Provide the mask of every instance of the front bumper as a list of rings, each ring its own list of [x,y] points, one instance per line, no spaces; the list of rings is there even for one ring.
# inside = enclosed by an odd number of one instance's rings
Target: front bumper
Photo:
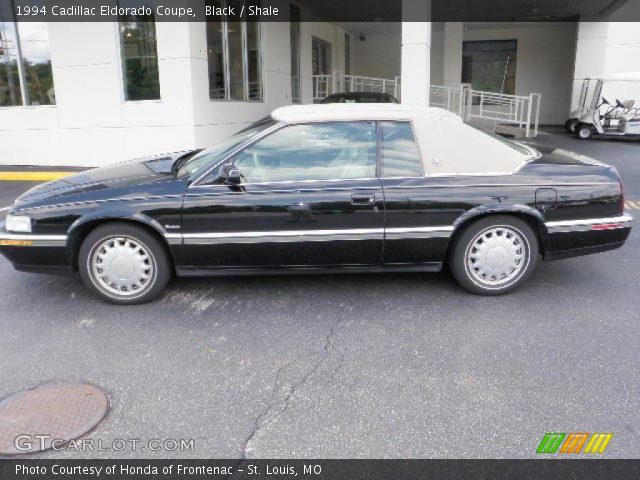
[[[66,235],[47,235],[27,233],[11,233],[6,231],[4,222],[0,222],[0,253],[6,257],[13,265],[16,270],[32,272],[64,274],[73,273],[68,253]]]

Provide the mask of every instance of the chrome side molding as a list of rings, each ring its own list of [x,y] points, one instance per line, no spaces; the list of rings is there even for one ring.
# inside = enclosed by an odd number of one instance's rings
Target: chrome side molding
[[[273,231],[219,232],[186,234],[168,233],[164,235],[170,244],[178,244],[182,242],[187,245],[206,244],[255,243],[319,241],[354,240],[371,240],[419,238],[449,237],[454,229],[453,225],[432,227],[383,228],[363,229],[313,230],[295,230]]]
[[[363,240],[394,240],[432,238],[448,238],[453,234],[455,226],[435,226],[433,227],[414,227],[392,228],[317,230],[248,231],[236,232],[178,233],[165,233],[164,236],[171,245],[180,244],[190,245],[207,244],[293,242],[312,241]],[[627,213],[616,217],[603,218],[544,222],[549,233],[608,230],[630,227],[633,217]]]

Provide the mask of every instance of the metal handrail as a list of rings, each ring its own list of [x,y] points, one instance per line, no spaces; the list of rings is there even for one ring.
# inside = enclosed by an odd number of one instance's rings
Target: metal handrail
[[[460,87],[462,103],[459,111],[462,117],[469,122],[486,120],[494,122],[494,130],[497,123],[512,125],[524,129],[526,137],[536,137],[538,133],[541,93],[531,93],[527,96],[504,94],[473,90],[469,85]],[[451,87],[438,87],[442,89]]]
[[[474,90],[469,83],[454,87],[450,86],[430,85],[430,105],[442,108],[457,114],[467,121],[472,122],[490,121],[494,123],[494,128],[498,123],[515,126],[524,129],[526,137],[537,136],[538,131],[541,97],[541,93],[531,93],[527,96],[506,94],[484,91]],[[401,92],[401,77],[396,77],[392,79],[352,75],[345,75],[341,70],[337,70],[332,74],[313,75],[313,101],[317,103],[332,93],[343,92],[369,92],[390,93],[400,100]]]
[[[320,101],[332,93],[345,92],[370,92],[387,93],[398,97],[400,89],[400,78],[398,77],[391,79],[352,75],[345,75],[339,69],[332,74],[312,75],[313,89],[313,102]]]

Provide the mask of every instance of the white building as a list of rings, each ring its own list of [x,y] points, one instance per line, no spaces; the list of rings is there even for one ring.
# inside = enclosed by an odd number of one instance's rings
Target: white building
[[[430,84],[457,88],[465,80],[476,88],[525,96],[532,92],[541,93],[540,124],[562,124],[577,101],[582,79],[616,72],[640,71],[640,24],[619,22],[632,15],[638,18],[640,0],[617,1],[599,15],[581,17],[577,22],[541,23],[512,22],[478,23],[361,23],[295,22],[296,17],[314,15],[307,8],[279,0],[280,8],[294,16],[290,22],[238,23],[145,23],[125,18],[119,23],[14,23],[10,12],[0,10],[0,165],[45,165],[96,166],[148,154],[208,146],[285,104],[313,102],[320,74],[332,75],[334,71],[357,76],[385,78],[394,86],[397,76],[402,79],[394,89],[404,103],[427,104]]]

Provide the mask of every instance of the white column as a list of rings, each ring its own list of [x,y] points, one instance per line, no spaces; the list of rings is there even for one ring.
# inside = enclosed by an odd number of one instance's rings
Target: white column
[[[636,18],[640,12],[640,0],[630,0],[626,2],[620,2],[607,12],[609,16],[582,16],[578,25],[572,101],[572,108],[576,107],[582,84],[583,78],[595,78],[623,72],[631,72],[640,71],[640,38],[638,34],[638,23],[626,21]],[[605,82],[603,94],[609,101],[637,98],[637,86],[630,84]]]
[[[640,13],[640,0],[630,0],[610,15],[610,26],[607,44],[607,57],[605,61],[604,70],[606,74],[625,72],[636,72],[640,71],[640,37],[638,28],[640,24],[629,20],[639,19]]]
[[[431,26],[431,22],[402,22],[401,75],[401,103],[409,105],[428,106],[429,102],[430,70]],[[430,18],[431,0],[403,0],[402,6],[403,10],[403,18]]]
[[[464,31],[463,22],[445,22],[444,27],[444,85],[451,87],[459,87],[461,82],[462,62],[462,53],[463,31]]]
[[[589,18],[583,18],[578,27],[576,45],[572,98],[572,110],[576,108],[578,103],[583,80],[586,78],[597,78],[604,74],[605,61],[607,54],[607,42],[609,34],[610,22],[600,21],[589,21]]]

